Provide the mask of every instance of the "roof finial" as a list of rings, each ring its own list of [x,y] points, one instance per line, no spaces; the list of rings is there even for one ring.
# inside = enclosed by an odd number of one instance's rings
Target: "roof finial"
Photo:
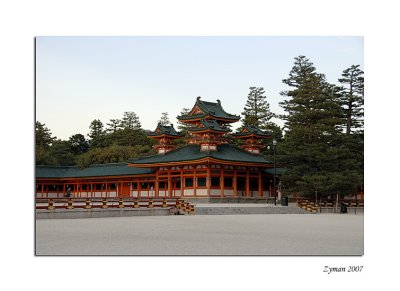
[[[217,102],[220,106],[221,104],[221,103],[219,99],[217,99]]]
[[[169,125],[173,128],[174,127],[172,123]]]
[[[201,96],[199,96],[198,95],[197,100],[200,100]]]

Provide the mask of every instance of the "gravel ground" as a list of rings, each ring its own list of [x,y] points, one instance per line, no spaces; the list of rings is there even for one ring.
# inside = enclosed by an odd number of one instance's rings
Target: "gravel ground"
[[[95,218],[83,219],[46,219],[36,220],[36,255],[363,255],[364,249],[364,215],[316,214],[270,214],[268,215],[223,215],[128,217]]]

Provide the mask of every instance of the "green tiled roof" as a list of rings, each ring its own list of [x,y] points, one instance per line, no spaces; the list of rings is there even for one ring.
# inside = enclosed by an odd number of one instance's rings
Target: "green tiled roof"
[[[208,120],[202,119],[201,121],[202,127],[192,127],[187,129],[190,131],[202,131],[208,129],[209,129],[222,132],[229,132],[230,130],[229,128],[223,127],[218,124],[215,120]]]
[[[128,167],[128,163],[111,163],[109,164],[93,165],[83,169],[75,166],[36,166],[36,178],[76,178],[91,177],[114,176],[132,175],[149,174],[154,172],[149,169],[138,168]]]
[[[271,164],[271,162],[267,161],[262,155],[248,152],[237,147],[232,145],[226,144],[222,144],[224,145],[219,145],[217,151],[200,151],[200,145],[187,145],[181,148],[173,150],[164,154],[153,155],[133,160],[128,161],[136,165],[145,164],[155,164],[161,163],[176,162],[193,161],[205,158],[213,158],[225,161],[239,162],[250,163],[267,164]]]
[[[267,137],[272,135],[268,132],[263,131],[259,128],[255,126],[247,125],[245,125],[242,127],[242,131],[238,133],[232,134],[234,136],[246,136],[252,134],[254,134],[259,136],[263,136]],[[248,131],[245,131],[246,130]]]
[[[287,169],[285,168],[276,168],[276,174],[279,175],[280,175],[287,171]],[[265,169],[265,172],[268,174],[272,174],[273,176],[274,172],[274,168],[268,168],[270,169]]]
[[[219,100],[218,99],[216,103],[212,102],[209,102],[200,100],[200,97],[197,97],[196,103],[195,106],[198,105],[204,113],[205,114],[187,115],[183,115],[176,117],[180,120],[184,120],[196,118],[201,118],[210,115],[217,118],[221,118],[230,120],[234,120],[236,121],[240,119],[240,116],[235,115],[227,113],[222,107],[222,106]]]
[[[172,124],[169,126],[161,125],[160,122],[157,126],[157,127],[154,132],[148,133],[148,136],[158,136],[163,134],[171,136],[181,137],[184,135],[179,134],[174,128]],[[156,131],[159,130],[159,132]]]

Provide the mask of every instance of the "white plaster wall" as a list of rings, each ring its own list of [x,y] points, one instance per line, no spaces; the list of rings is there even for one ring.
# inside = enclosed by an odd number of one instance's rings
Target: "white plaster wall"
[[[220,195],[221,194],[221,190],[219,189],[210,189],[210,195]]]
[[[196,189],[196,195],[199,196],[207,196],[207,189]]]
[[[193,196],[194,194],[194,190],[192,189],[187,189],[185,190],[184,191],[184,196]]]
[[[224,195],[229,196],[233,196],[234,192],[233,188],[232,190],[227,189],[229,190],[224,190]]]

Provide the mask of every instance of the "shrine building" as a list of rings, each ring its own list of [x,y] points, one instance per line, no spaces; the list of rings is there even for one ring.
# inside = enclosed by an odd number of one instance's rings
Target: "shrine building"
[[[223,108],[220,101],[214,102],[203,101],[199,96],[195,104],[188,114],[176,117],[180,123],[185,125],[187,132],[186,136],[177,132],[172,125],[167,126],[158,124],[154,132],[148,134],[148,138],[156,140],[155,148],[157,154],[136,159],[123,163],[116,163],[93,165],[83,169],[75,166],[36,166],[36,198],[64,198],[67,192],[73,197],[97,198],[152,197],[210,198],[215,197],[248,198],[252,197],[265,198],[273,197],[273,163],[267,160],[260,153],[262,146],[261,140],[272,137],[258,128],[250,126],[243,126],[240,133],[230,134],[230,124],[239,121],[240,117],[226,112]],[[186,142],[185,146],[177,147],[175,140],[184,138]],[[240,148],[234,144],[233,139],[240,139]]]

